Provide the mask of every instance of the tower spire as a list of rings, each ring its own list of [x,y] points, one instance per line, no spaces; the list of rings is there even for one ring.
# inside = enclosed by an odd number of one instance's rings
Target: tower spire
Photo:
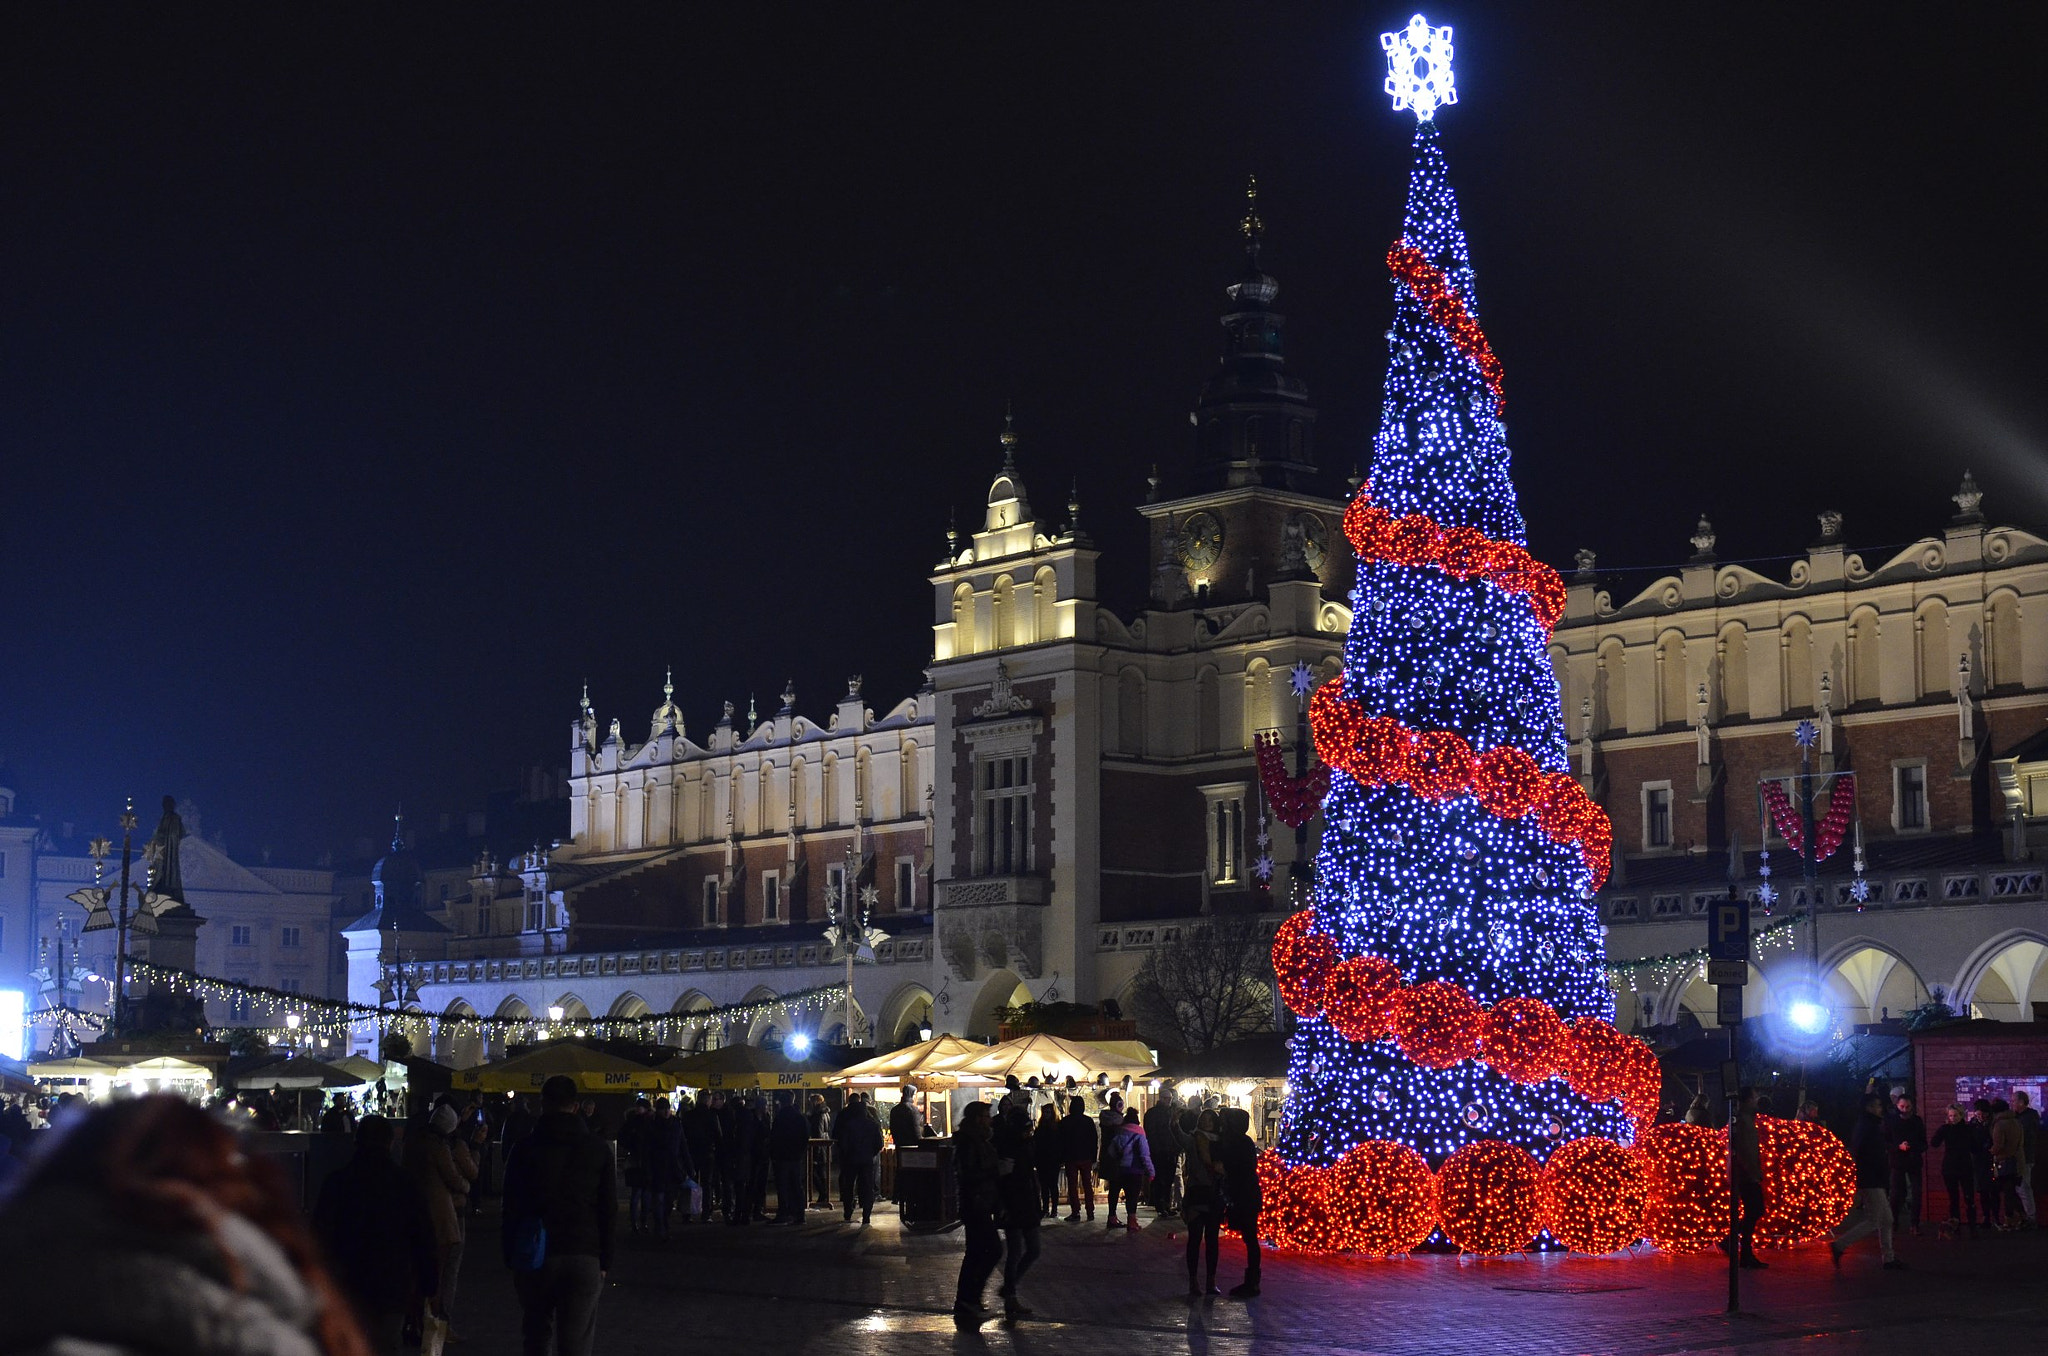
[[[1264,224],[1258,213],[1258,183],[1256,174],[1248,175],[1246,192],[1247,206],[1246,213],[1240,223],[1240,230],[1245,239],[1245,245],[1248,262],[1252,269],[1257,269],[1264,228]]]

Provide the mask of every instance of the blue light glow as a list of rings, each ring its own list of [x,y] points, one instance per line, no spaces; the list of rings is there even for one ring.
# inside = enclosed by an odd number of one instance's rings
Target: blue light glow
[[[813,1041],[810,1036],[800,1031],[789,1036],[784,1043],[785,1052],[793,1058],[801,1058],[809,1052]]]

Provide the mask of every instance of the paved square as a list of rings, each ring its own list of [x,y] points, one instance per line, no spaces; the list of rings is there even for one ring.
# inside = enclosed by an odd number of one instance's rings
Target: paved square
[[[1881,1272],[1871,1243],[1858,1246],[1837,1276],[1822,1246],[1768,1254],[1771,1270],[1744,1274],[1744,1313],[1724,1315],[1726,1271],[1717,1258],[1533,1256],[1486,1260],[1438,1256],[1382,1261],[1267,1255],[1262,1299],[1187,1302],[1178,1220],[1152,1221],[1135,1234],[1087,1223],[1046,1225],[1044,1255],[1022,1288],[1037,1316],[1011,1331],[992,1321],[977,1334],[957,1333],[949,1315],[962,1247],[961,1234],[909,1234],[885,1206],[869,1230],[840,1224],[836,1211],[811,1213],[803,1227],[679,1227],[668,1244],[625,1236],[599,1315],[599,1350],[620,1353],[706,1348],[848,1356],[949,1352],[1220,1356],[1299,1352],[1311,1356],[1575,1356],[1579,1353],[1864,1352],[2033,1349],[2048,1331],[2048,1245],[2034,1232],[1949,1242],[1902,1237],[1906,1272]],[[507,1275],[498,1263],[495,1214],[474,1224],[457,1317],[473,1351],[518,1351],[518,1316]],[[1227,1237],[1219,1283],[1226,1289],[1240,1278],[1242,1251]]]

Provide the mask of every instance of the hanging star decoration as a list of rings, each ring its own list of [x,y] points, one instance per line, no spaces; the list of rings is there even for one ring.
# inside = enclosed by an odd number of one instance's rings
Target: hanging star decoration
[[[1419,121],[1431,121],[1437,108],[1458,102],[1451,67],[1452,53],[1452,27],[1432,28],[1420,13],[1413,15],[1404,29],[1381,35],[1380,41],[1388,57],[1388,75],[1383,88],[1392,97],[1394,110],[1412,109]]]
[[[1795,727],[1794,734],[1795,740],[1802,748],[1809,749],[1815,745],[1818,739],[1818,727],[1810,720],[1801,720]]]
[[[1859,876],[1849,885],[1849,893],[1859,906],[1867,902],[1870,895],[1870,887],[1867,881]]]
[[[1297,698],[1306,697],[1314,686],[1312,670],[1306,662],[1298,661],[1290,669],[1290,686],[1293,693]]]
[[[1252,864],[1252,870],[1255,877],[1263,882],[1270,882],[1274,873],[1275,866],[1271,853],[1262,851]]]

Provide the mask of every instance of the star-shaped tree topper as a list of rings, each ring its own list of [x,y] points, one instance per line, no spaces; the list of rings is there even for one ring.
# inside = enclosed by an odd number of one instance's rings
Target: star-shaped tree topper
[[[1306,697],[1314,686],[1312,670],[1306,662],[1298,661],[1290,669],[1290,685],[1293,693],[1297,698]]]
[[[1413,110],[1419,121],[1431,121],[1437,108],[1458,101],[1451,71],[1452,28],[1432,28],[1420,13],[1413,15],[1404,30],[1382,34],[1380,41],[1388,56],[1389,72],[1384,87],[1397,111],[1406,108]]]

